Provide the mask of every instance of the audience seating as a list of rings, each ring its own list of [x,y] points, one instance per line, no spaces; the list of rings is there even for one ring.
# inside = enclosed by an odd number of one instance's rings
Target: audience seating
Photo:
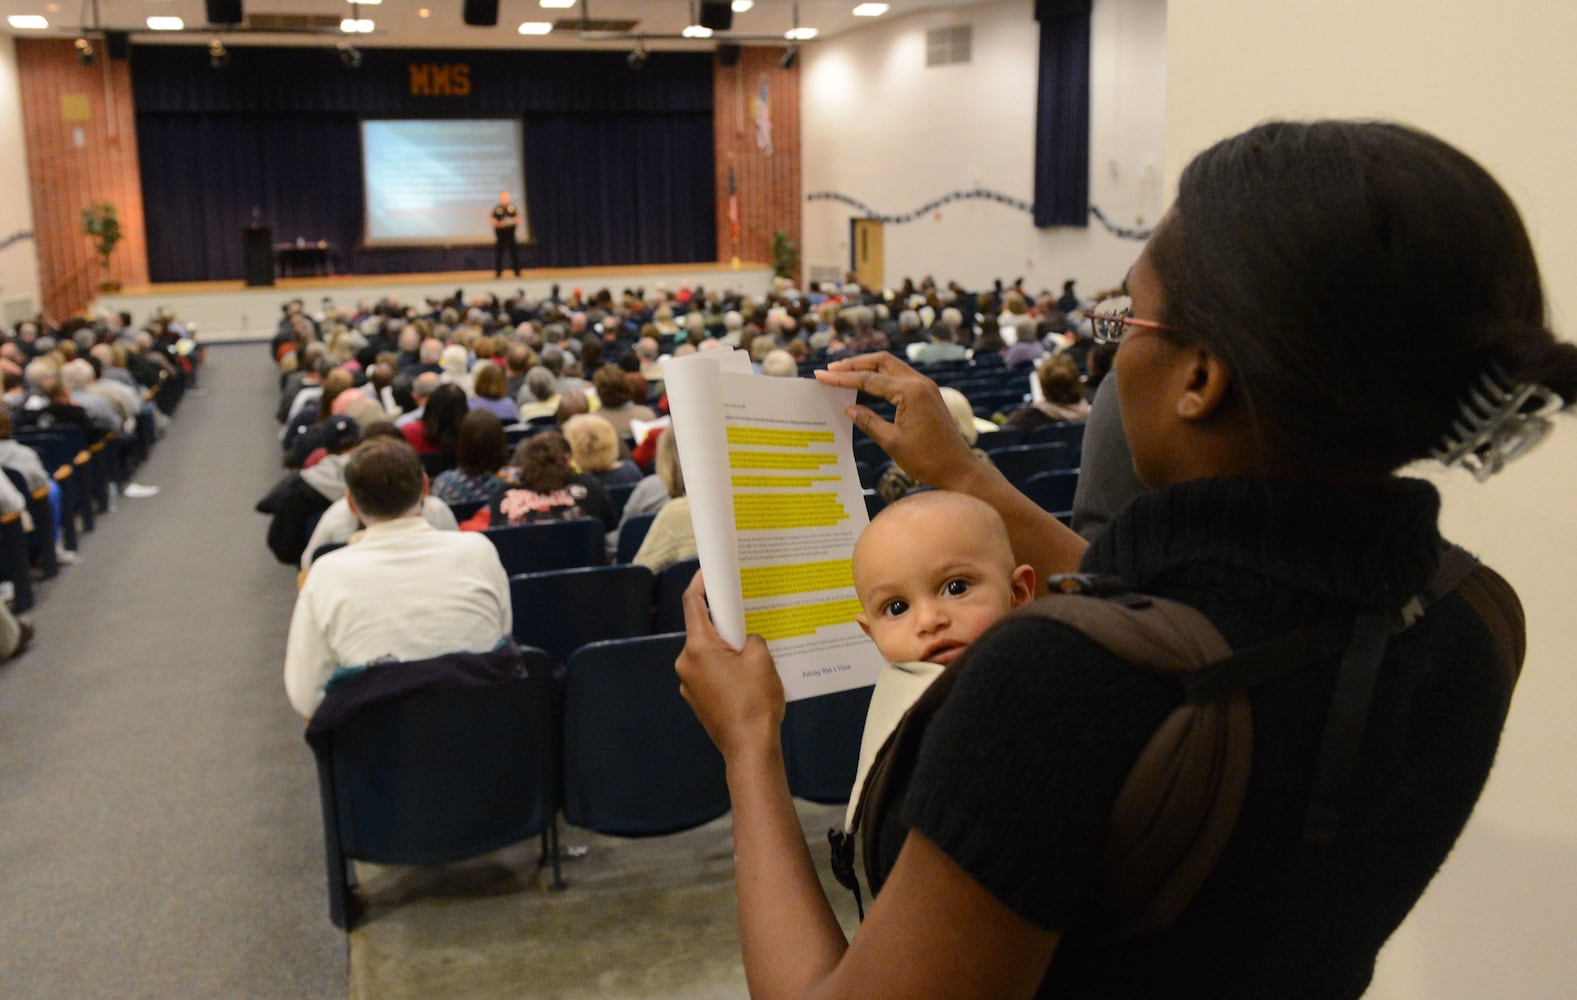
[[[567,662],[575,650],[591,642],[649,635],[651,631],[654,577],[644,566],[614,565],[550,571],[512,576],[509,581],[514,637],[518,643],[543,649],[557,663]]]
[[[13,589],[12,609],[19,614],[30,610],[34,604],[28,552],[28,543],[22,523],[22,511],[14,511],[0,515],[0,578],[12,582]]]
[[[655,578],[653,633],[684,632],[685,626],[682,602],[682,597],[692,578],[699,569],[699,558],[692,558],[678,561],[663,569]]]
[[[873,488],[867,488],[862,491],[868,518],[874,518],[886,505],[885,500]]]
[[[682,633],[595,643],[577,650],[567,665],[563,705],[563,811],[567,823],[606,834],[631,837],[666,835],[695,827],[728,813],[730,807],[722,757],[679,693],[673,667],[685,641]]]
[[[31,448],[38,453],[46,469],[56,469],[55,477],[61,484],[63,496],[63,508],[62,521],[66,520],[68,511],[73,518],[80,518],[82,532],[92,532],[96,525],[93,509],[89,467],[91,459],[86,450],[73,448],[66,438],[51,431],[30,430],[17,432],[14,436],[18,442]],[[74,548],[74,530],[67,537],[68,548]],[[61,470],[70,470],[63,476]]]
[[[617,563],[631,563],[639,549],[655,518],[655,514],[634,515],[623,522],[619,530],[615,559]]]
[[[5,467],[4,472],[11,483],[27,501],[27,507],[35,528],[28,535],[28,552],[32,561],[36,561],[45,579],[52,578],[58,573],[58,561],[53,530],[54,513],[48,499],[48,487],[44,486],[35,491],[29,489],[25,477],[15,469]]]
[[[573,519],[493,528],[481,532],[498,548],[501,561],[507,575],[600,565],[604,558],[604,527],[600,520],[588,518]]]
[[[1072,510],[1079,474],[1078,470],[1053,470],[1038,473],[1029,477],[1022,489],[1025,494],[1045,511],[1059,515]]]
[[[555,887],[561,885],[557,853],[554,700],[551,663],[541,650],[523,650],[528,677],[498,685],[420,693],[368,708],[330,733],[314,748],[322,807],[331,920],[348,931],[358,919],[353,862],[359,860],[383,864],[434,864],[474,857],[537,835],[542,839],[542,864],[551,863]]]
[[[1040,472],[1068,468],[1070,447],[1065,444],[1041,444],[1010,447],[990,453],[992,461],[1012,485],[1022,491],[1029,477]]]
[[[787,705],[782,733],[789,788],[795,797],[822,804],[844,803],[850,800],[867,712],[874,688],[869,686],[792,702]]]
[[[981,433],[977,439],[976,446],[987,453],[991,454],[1006,448],[1021,446],[1026,443],[1026,437],[1024,429],[1020,427],[1008,427],[1004,426],[993,432]]]
[[[451,502],[447,504],[457,523],[462,522],[477,514],[483,507],[488,506],[488,502],[479,500],[459,503]]]
[[[605,491],[613,508],[615,519],[622,518],[623,510],[628,499],[637,484],[614,485],[605,487]]]
[[[1083,422],[1055,423],[1044,424],[1030,430],[1025,440],[1026,444],[1065,443],[1075,450],[1081,446],[1085,427]]]

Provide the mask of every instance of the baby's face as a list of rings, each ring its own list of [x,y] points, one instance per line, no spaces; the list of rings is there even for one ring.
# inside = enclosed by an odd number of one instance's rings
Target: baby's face
[[[1006,543],[973,531],[974,518],[947,517],[944,509],[911,512],[896,510],[883,515],[862,535],[855,557],[855,583],[863,609],[859,622],[889,662],[924,661],[945,665],[955,661],[970,644],[1011,609],[1029,597],[1031,570],[1015,571]]]

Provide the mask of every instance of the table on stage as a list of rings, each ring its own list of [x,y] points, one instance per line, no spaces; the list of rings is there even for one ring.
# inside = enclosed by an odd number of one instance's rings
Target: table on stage
[[[325,240],[311,241],[299,240],[295,242],[278,243],[273,247],[280,275],[292,277],[304,272],[320,276],[332,276],[332,244]]]

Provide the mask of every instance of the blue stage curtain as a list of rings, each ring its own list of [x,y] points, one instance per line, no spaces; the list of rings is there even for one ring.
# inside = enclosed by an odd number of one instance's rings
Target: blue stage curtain
[[[1040,24],[1040,42],[1034,177],[1034,223],[1037,228],[1087,225],[1089,209],[1090,38],[1091,0],[1036,0],[1036,17]]]
[[[358,126],[363,116],[520,117],[523,121],[525,196],[532,241],[520,248],[525,267],[711,261],[716,255],[711,77],[710,56],[661,53],[640,73],[629,72],[621,53],[463,52],[416,53],[369,49],[359,71],[341,68],[332,50],[276,50],[278,62],[259,57],[260,50],[236,48],[231,67],[209,69],[205,49],[137,49],[133,76],[151,281],[234,280],[242,275],[240,228],[257,219],[273,227],[277,241],[324,239],[333,244],[337,270],[363,274],[491,269],[492,246],[357,250],[364,221]],[[408,65],[468,63],[471,93],[466,99],[408,98]]]

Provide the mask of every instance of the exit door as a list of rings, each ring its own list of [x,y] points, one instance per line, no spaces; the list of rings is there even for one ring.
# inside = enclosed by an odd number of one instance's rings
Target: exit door
[[[868,288],[884,288],[884,224],[880,219],[856,218],[851,221],[852,268],[857,282]]]

